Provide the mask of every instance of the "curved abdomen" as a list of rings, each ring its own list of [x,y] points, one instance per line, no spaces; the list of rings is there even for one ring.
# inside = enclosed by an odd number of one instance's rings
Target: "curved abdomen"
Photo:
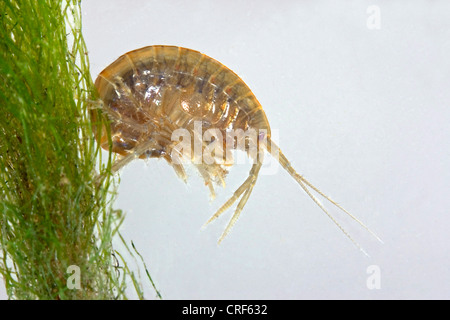
[[[110,113],[112,138],[117,140],[114,151],[122,154],[135,146],[138,141],[147,138],[149,134],[163,134],[167,139],[172,131],[178,128],[193,129],[195,121],[201,121],[205,130],[212,127],[220,130],[237,129],[265,129],[270,137],[270,129],[266,116],[259,103],[249,88],[236,74],[219,62],[197,51],[173,46],[150,46],[126,53],[101,72],[95,83],[101,99]]]

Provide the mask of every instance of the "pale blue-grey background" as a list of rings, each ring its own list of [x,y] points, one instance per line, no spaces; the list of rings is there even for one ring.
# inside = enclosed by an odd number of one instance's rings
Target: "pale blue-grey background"
[[[88,47],[93,77],[123,53],[146,45],[165,44],[182,46],[198,50],[220,61],[240,75],[253,91],[265,110],[273,130],[278,130],[280,146],[297,170],[372,228],[386,243],[380,244],[331,205],[326,204],[332,213],[372,257],[365,257],[315,205],[288,174],[281,170],[275,175],[261,176],[239,220],[230,234],[219,247],[216,242],[231,215],[231,211],[201,232],[200,227],[231,194],[247,175],[248,166],[238,166],[230,173],[227,189],[220,189],[217,200],[210,203],[207,189],[196,173],[192,171],[188,186],[184,185],[164,161],[136,161],[123,170],[116,207],[124,210],[127,216],[121,230],[127,241],[133,241],[142,255],[164,299],[407,299],[450,298],[449,216],[450,166],[449,104],[450,100],[450,3],[446,1],[226,1],[91,1],[83,1],[83,30]],[[368,268],[372,264],[380,268],[381,289],[367,288]],[[372,30],[367,27],[368,9],[372,4],[380,9],[380,29]],[[152,300],[155,296],[141,269],[146,297]]]

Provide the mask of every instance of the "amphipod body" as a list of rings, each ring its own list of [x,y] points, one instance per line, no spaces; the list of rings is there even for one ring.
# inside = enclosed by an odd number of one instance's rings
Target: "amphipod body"
[[[134,50],[123,55],[101,72],[95,83],[101,100],[102,111],[109,119],[112,142],[112,151],[122,155],[113,165],[112,170],[116,171],[135,158],[164,158],[182,180],[187,180],[182,161],[191,161],[196,167],[214,197],[213,183],[224,184],[227,168],[230,164],[230,149],[239,149],[246,152],[253,163],[247,178],[231,197],[206,223],[213,221],[238,200],[237,206],[231,219],[219,240],[222,241],[238,218],[249,197],[256,182],[263,160],[264,151],[268,151],[277,158],[282,166],[297,182],[308,195],[357,246],[362,249],[335,220],[312,193],[312,189],[349,215],[367,229],[362,223],[315,187],[293,169],[289,162],[272,140],[269,123],[259,102],[249,88],[236,74],[219,62],[197,51],[179,47],[156,45]],[[97,139],[103,148],[109,149],[107,130],[97,130]],[[210,140],[197,139],[209,133]],[[208,159],[202,158],[205,153],[209,155]]]

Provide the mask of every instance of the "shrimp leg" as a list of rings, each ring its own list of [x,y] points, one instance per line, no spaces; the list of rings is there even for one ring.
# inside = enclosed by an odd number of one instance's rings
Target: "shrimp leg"
[[[220,238],[218,239],[219,245],[229,232],[239,217],[242,210],[245,205],[246,204],[255,184],[262,164],[263,158],[262,153],[258,158],[257,162],[253,164],[248,177],[234,193],[232,197],[207,221],[203,227],[210,223],[216,219],[225,211],[236,201],[241,198],[236,208],[234,213],[227,226]]]

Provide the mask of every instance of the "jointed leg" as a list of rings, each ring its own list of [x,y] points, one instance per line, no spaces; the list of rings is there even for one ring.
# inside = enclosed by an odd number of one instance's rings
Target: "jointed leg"
[[[172,155],[170,155],[166,154],[165,156],[164,154],[164,159],[169,163],[167,164],[171,165],[178,177],[185,183],[187,183],[187,176],[184,167],[178,157],[174,162]]]
[[[156,146],[158,144],[153,139],[149,139],[148,141],[140,143],[140,144],[133,149],[132,149],[130,153],[125,156],[122,157],[114,162],[111,167],[111,171],[113,174],[120,170],[122,168],[127,164],[133,160],[137,158],[148,150]],[[96,179],[95,180],[96,184],[99,185],[103,179],[105,177],[101,175],[97,175]]]
[[[259,171],[262,165],[263,158],[261,154],[258,162],[253,164],[248,177],[234,193],[232,197],[206,222],[204,226],[205,226],[216,219],[236,201],[241,198],[232,217],[225,230],[219,240],[219,244],[229,232],[239,217],[239,216],[249,197],[256,182]]]
[[[205,185],[207,185],[210,191],[210,194],[211,200],[215,199],[215,192],[214,188],[209,172],[206,170],[204,165],[201,164],[196,166],[200,174],[203,178],[205,182]]]
[[[256,178],[252,179],[250,184],[247,188],[238,204],[237,208],[236,208],[234,213],[227,226],[218,241],[219,245],[222,241],[227,235],[239,217],[241,212],[245,205],[251,193],[256,182],[257,178],[255,177]]]
[[[114,173],[121,169],[122,168],[127,164],[133,160],[140,157],[142,154],[158,145],[158,142],[154,141],[153,139],[149,139],[149,140],[140,143],[133,149],[131,151],[128,155],[122,157],[114,162],[110,170]]]

